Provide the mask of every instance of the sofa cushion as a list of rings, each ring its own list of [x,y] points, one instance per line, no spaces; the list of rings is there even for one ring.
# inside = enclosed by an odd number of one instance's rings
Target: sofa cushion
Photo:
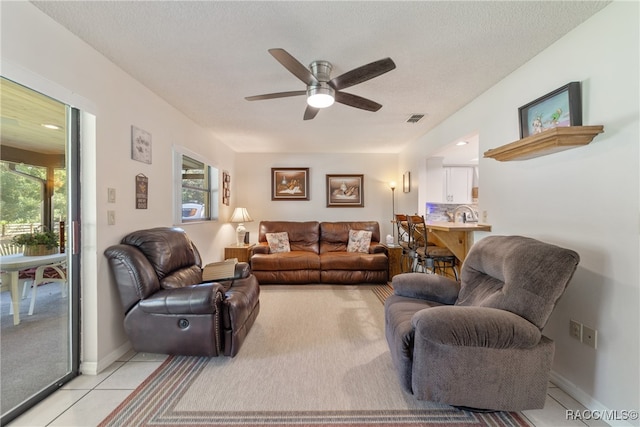
[[[379,223],[375,221],[354,221],[352,222],[322,222],[320,225],[320,254],[331,252],[346,252],[349,239],[349,234],[350,230],[364,230],[372,232],[371,239],[371,245],[377,245],[380,241]]]
[[[320,255],[320,268],[323,270],[388,270],[388,259],[386,255],[381,253],[375,254],[354,253],[344,252],[333,252]]]
[[[316,270],[320,269],[320,260],[318,255],[312,252],[304,251],[292,251],[288,252],[263,254],[255,252],[251,258],[251,266],[253,271],[276,271],[303,270],[312,269]]]
[[[319,253],[319,223],[316,221],[301,222],[287,221],[261,221],[259,227],[258,244],[267,243],[266,234],[268,233],[287,232],[291,251],[305,251]]]
[[[201,267],[201,261],[197,252],[191,241],[187,235],[182,229],[162,227],[152,229],[135,231],[129,234],[123,238],[121,243],[137,247],[142,252],[152,265],[160,281],[167,276],[178,270],[194,266]]]
[[[545,325],[552,311],[574,273],[580,258],[576,252],[529,238],[520,236],[489,236],[475,243],[466,259],[461,272],[461,281],[462,285],[456,305],[488,307],[509,311],[523,317],[542,329]]]
[[[285,230],[284,232],[272,233],[267,233],[265,234],[271,253],[277,253],[290,252],[290,246],[289,241],[288,234]]]
[[[357,252],[368,253],[371,241],[372,232],[363,230],[349,230],[349,239],[347,247],[347,252]]]

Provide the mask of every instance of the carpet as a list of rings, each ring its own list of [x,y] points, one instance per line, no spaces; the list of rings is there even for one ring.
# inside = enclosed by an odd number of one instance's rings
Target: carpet
[[[171,356],[99,425],[104,426],[294,426],[404,426],[528,426],[526,419],[519,413],[477,413],[460,410],[443,404],[418,401],[400,389],[384,337],[384,314],[381,302],[391,292],[388,287],[364,286],[270,286],[261,287],[261,312],[238,355],[233,358],[220,357],[216,358]]]

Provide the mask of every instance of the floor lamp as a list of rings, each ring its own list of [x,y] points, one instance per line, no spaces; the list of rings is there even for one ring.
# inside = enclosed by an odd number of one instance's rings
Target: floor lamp
[[[395,193],[396,183],[392,180],[389,184],[390,187],[392,192],[392,229],[393,243],[395,244],[396,239],[395,234]]]

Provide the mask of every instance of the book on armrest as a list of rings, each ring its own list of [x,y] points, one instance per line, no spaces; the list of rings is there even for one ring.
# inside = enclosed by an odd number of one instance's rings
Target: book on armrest
[[[202,278],[203,282],[219,280],[224,279],[229,279],[234,277],[236,264],[238,263],[238,258],[232,258],[224,261],[211,263],[205,265],[202,272]]]

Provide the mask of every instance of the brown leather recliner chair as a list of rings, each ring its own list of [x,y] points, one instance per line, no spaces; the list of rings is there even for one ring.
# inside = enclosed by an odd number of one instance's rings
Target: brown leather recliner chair
[[[202,264],[199,252],[183,230],[179,228],[163,227],[133,232],[123,238],[120,244],[109,247],[105,251],[118,288],[125,315],[124,322],[125,330],[135,350],[140,352],[200,356],[236,355],[259,312],[259,285],[257,279],[253,276],[247,263],[238,263],[232,279],[218,282],[202,283]]]

